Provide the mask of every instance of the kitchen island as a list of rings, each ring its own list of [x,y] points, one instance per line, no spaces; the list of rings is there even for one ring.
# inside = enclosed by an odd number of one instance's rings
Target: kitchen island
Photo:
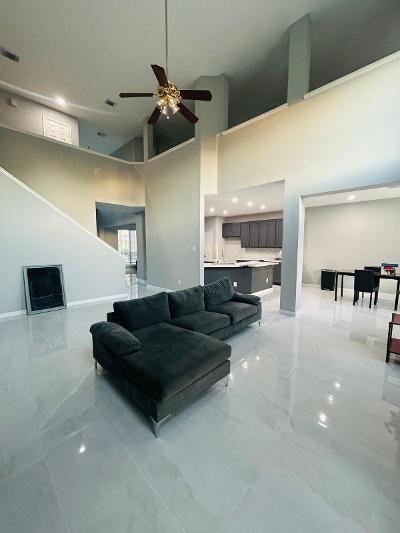
[[[231,279],[235,291],[247,294],[256,293],[268,289],[272,289],[273,279],[273,269],[277,262],[272,261],[268,262],[254,261],[249,261],[245,262],[225,263],[204,262],[204,280],[205,284],[212,282],[227,276]]]

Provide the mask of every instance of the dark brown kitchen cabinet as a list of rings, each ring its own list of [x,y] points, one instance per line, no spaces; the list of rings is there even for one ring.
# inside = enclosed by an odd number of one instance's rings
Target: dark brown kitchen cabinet
[[[230,223],[223,223],[222,226],[222,237],[230,237],[231,235],[231,228],[232,224]]]
[[[259,224],[259,248],[263,248],[267,247],[267,241],[268,225],[269,221],[267,220],[261,220]]]
[[[267,236],[266,240],[267,242],[266,247],[271,248],[275,248],[276,246],[276,219],[272,219],[267,221]]]
[[[226,238],[233,237],[240,237],[240,222],[236,222],[238,223],[223,223],[222,226],[222,237]]]
[[[283,219],[276,219],[276,227],[275,236],[276,234],[275,247],[278,248],[282,248],[283,238]]]
[[[258,221],[250,221],[250,247],[259,247],[259,240],[260,222]]]
[[[241,246],[242,248],[249,247],[250,247],[250,222],[241,222],[240,224],[240,228]]]
[[[231,237],[240,237],[241,235],[241,223],[239,222],[234,222],[232,223],[231,224]]]

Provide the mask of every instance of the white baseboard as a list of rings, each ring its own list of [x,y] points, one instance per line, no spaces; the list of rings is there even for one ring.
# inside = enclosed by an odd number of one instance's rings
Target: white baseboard
[[[127,298],[127,294],[125,291],[125,293],[95,298],[84,300],[80,300],[69,302],[67,304],[67,308],[82,305],[95,303],[99,303],[104,301],[121,299],[125,299]]]
[[[25,310],[19,310],[17,311],[2,313],[0,315],[0,319],[10,318],[19,316],[24,315],[28,312]]]
[[[88,304],[99,303],[105,301],[121,299],[127,299],[127,293],[123,293],[119,294],[113,295],[83,300],[72,301],[67,303],[67,308]],[[12,312],[0,313],[0,319],[10,318],[25,315],[27,314],[26,308],[21,310],[13,311]]]
[[[252,293],[253,295],[258,296],[261,298],[266,295],[269,294],[273,293],[273,288],[268,288],[254,293]]]
[[[301,309],[298,310],[293,312],[288,310],[281,309],[280,308],[279,313],[286,316],[295,317],[299,316],[301,313]]]

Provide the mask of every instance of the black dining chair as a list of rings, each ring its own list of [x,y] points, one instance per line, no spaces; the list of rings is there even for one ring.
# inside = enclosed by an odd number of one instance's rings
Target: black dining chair
[[[381,274],[381,270],[382,270],[380,266],[364,266],[364,270],[371,270],[375,272],[377,274]],[[379,289],[380,283],[380,278],[378,277],[376,277],[377,285]],[[364,298],[364,293],[362,293],[362,298]],[[377,296],[377,300],[378,302],[378,298]]]
[[[375,294],[374,301],[374,305],[377,305],[379,286],[379,279],[372,270],[355,270],[354,286],[354,290],[353,305],[359,300],[359,296],[360,292],[365,293],[369,293],[370,297],[369,308],[373,307],[372,306],[372,295]]]

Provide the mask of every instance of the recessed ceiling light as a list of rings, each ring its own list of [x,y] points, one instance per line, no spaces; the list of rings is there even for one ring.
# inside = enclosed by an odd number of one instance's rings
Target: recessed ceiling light
[[[247,204],[247,206],[252,207],[253,206],[253,202],[252,201],[248,201]]]
[[[262,210],[264,210],[266,206],[263,204],[260,206],[261,211]]]
[[[236,197],[232,198],[232,202],[235,203],[239,202],[238,201],[238,199],[239,198]]]
[[[64,98],[60,96],[57,96],[55,99],[56,103],[61,106],[65,107],[66,106],[66,102]]]
[[[347,198],[347,201],[351,201],[355,199],[355,195],[354,194],[350,194]]]
[[[225,209],[223,212],[224,215],[227,215],[228,213],[227,209],[226,211]]]
[[[212,213],[216,210],[214,209],[216,208],[212,207],[208,210]]]

